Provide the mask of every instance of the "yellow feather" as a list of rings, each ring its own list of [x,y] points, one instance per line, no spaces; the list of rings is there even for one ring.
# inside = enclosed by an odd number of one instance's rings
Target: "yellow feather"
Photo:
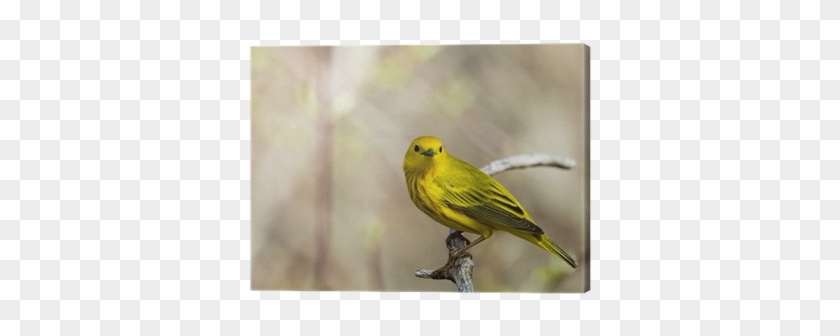
[[[408,191],[412,201],[420,210],[439,223],[455,230],[479,235],[485,239],[490,237],[494,231],[505,231],[530,242],[562,258],[574,268],[578,267],[573,258],[547,237],[521,205],[501,184],[484,172],[448,153],[438,138],[430,136],[422,136],[413,141],[406,152],[403,165]]]

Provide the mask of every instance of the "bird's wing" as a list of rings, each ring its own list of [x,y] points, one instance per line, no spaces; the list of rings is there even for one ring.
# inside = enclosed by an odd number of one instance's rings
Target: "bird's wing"
[[[487,179],[472,177],[475,175],[468,175],[468,177],[461,176],[457,179],[449,181],[435,181],[445,191],[441,199],[445,205],[454,210],[475,219],[480,222],[498,224],[512,230],[535,234],[543,234],[542,229],[537,226],[526,216],[525,212],[514,198],[508,194],[498,183],[487,175]]]

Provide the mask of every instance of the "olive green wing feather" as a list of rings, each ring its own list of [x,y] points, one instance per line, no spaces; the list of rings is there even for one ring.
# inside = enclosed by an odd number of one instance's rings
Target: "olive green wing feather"
[[[460,174],[451,174],[445,179],[435,179],[435,183],[446,191],[441,199],[447,207],[489,225],[497,224],[516,231],[534,234],[543,234],[542,230],[531,221],[517,201],[497,182],[488,175],[474,167],[469,166],[473,171],[460,167]]]

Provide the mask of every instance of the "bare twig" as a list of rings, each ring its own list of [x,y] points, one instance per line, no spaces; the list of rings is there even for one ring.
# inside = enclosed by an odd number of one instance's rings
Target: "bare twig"
[[[573,159],[543,154],[524,154],[493,161],[480,169],[491,176],[508,170],[542,166],[548,166],[566,169],[571,169],[577,164]]]
[[[446,278],[456,284],[459,292],[474,292],[474,288],[472,282],[472,272],[474,264],[472,257],[469,253],[464,253],[456,258],[452,258],[452,252],[459,250],[469,244],[469,241],[458,232],[454,230],[450,230],[450,235],[447,237],[446,244],[449,251],[449,258],[446,264],[442,267],[433,271],[418,268],[415,272],[415,276],[422,278],[441,280]]]
[[[438,280],[447,279],[455,283],[459,292],[473,292],[472,274],[474,263],[469,253],[464,253],[456,258],[452,258],[452,253],[469,244],[468,240],[462,236],[460,232],[450,229],[450,234],[447,238],[446,243],[449,253],[448,262],[443,266],[433,271],[419,268],[415,271],[415,277]],[[572,169],[576,163],[573,159],[541,154],[524,154],[496,160],[480,169],[491,176],[508,170],[542,166],[547,166],[565,169]]]

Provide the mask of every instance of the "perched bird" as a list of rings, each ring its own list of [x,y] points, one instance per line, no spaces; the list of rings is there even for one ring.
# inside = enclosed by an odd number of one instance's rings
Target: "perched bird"
[[[490,237],[497,230],[510,233],[557,255],[574,268],[578,267],[575,260],[545,235],[542,229],[535,225],[531,217],[514,197],[499,183],[486,173],[448,153],[438,138],[431,136],[421,136],[413,141],[406,152],[403,165],[408,191],[412,201],[420,210],[439,223],[457,231],[476,234],[481,236],[460,250],[453,252],[452,256],[459,256],[470,248]]]

